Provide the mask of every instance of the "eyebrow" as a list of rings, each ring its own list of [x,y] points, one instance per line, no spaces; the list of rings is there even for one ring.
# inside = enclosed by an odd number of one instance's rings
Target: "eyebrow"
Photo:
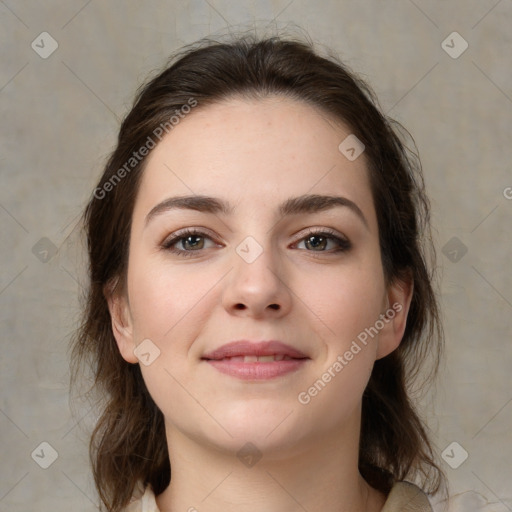
[[[338,207],[347,207],[360,218],[364,225],[368,228],[368,222],[360,208],[351,200],[342,196],[307,194],[288,199],[279,205],[278,212],[282,217],[300,214],[314,213]],[[161,214],[174,209],[194,210],[205,213],[231,215],[235,209],[229,203],[221,199],[213,197],[201,195],[190,195],[167,198],[153,207],[146,217],[145,224],[147,225],[152,219]]]

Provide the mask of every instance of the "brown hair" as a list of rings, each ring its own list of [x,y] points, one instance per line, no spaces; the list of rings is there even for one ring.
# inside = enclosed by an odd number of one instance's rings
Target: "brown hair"
[[[167,131],[173,128],[168,120],[194,101],[200,108],[231,96],[262,98],[268,95],[283,95],[308,103],[349,128],[364,144],[378,224],[383,268],[388,283],[408,275],[414,280],[414,290],[405,333],[398,349],[376,362],[362,400],[362,420],[359,463],[359,471],[371,485],[386,494],[396,480],[418,479],[425,490],[437,491],[444,476],[436,465],[426,429],[410,401],[411,384],[428,359],[433,360],[431,377],[438,366],[444,336],[426,257],[434,255],[429,226],[429,207],[419,161],[401,140],[405,132],[399,125],[382,114],[372,90],[334,56],[320,57],[311,43],[276,37],[259,39],[254,36],[245,36],[225,42],[203,40],[177,54],[169,66],[140,90],[132,108],[121,125],[117,145],[84,212],[83,220],[88,244],[90,285],[82,324],[74,340],[72,359],[72,382],[76,382],[79,370],[89,362],[94,374],[93,390],[102,392],[102,412],[91,438],[90,453],[97,490],[107,510],[117,512],[129,502],[137,482],[151,485],[157,496],[169,485],[171,474],[162,414],[148,393],[138,365],[129,364],[121,357],[113,334],[105,292],[126,277],[132,211],[146,157],[129,160],[164,127]]]

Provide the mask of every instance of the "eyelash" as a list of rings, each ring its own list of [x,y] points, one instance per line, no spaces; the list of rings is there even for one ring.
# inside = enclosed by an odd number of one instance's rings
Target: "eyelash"
[[[352,245],[348,239],[339,236],[328,228],[323,229],[311,229],[296,242],[293,244],[297,244],[304,241],[308,238],[313,236],[326,238],[330,240],[334,240],[338,246],[336,249],[328,251],[316,251],[303,249],[313,254],[310,254],[315,257],[322,257],[323,254],[333,254],[345,252],[351,249]],[[189,228],[175,233],[172,237],[167,239],[161,244],[161,248],[181,257],[192,257],[195,253],[199,253],[204,249],[194,250],[187,250],[172,248],[172,246],[190,236],[199,236],[212,240],[212,238],[208,233],[198,230]]]

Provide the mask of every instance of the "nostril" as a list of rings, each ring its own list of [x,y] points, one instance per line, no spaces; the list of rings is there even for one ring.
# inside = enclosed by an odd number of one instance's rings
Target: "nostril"
[[[247,308],[246,307],[244,304],[240,303],[239,303],[235,305],[235,309],[239,310],[243,310]],[[270,304],[268,307],[275,310],[279,310],[280,308],[281,307],[277,304]]]

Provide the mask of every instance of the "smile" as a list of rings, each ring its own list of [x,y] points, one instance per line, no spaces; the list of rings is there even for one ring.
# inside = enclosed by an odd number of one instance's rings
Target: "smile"
[[[292,360],[291,356],[280,354],[276,354],[272,355],[257,356],[253,355],[242,355],[238,356],[226,357],[219,360],[223,361],[238,362],[249,363],[253,363],[257,362],[264,363],[276,361],[288,360]]]
[[[249,355],[245,356],[240,356],[228,357],[216,360],[210,359],[202,359],[206,362],[220,372],[242,380],[264,380],[278,378],[297,371],[303,367],[309,358],[296,359],[285,355],[274,355],[258,356]]]

